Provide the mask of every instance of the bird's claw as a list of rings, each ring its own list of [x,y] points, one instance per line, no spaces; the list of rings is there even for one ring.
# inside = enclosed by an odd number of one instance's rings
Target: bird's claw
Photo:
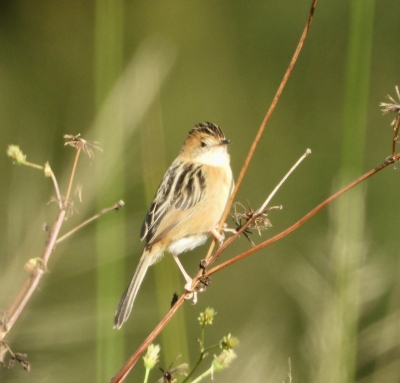
[[[184,287],[187,293],[190,293],[185,296],[186,297],[184,298],[188,300],[193,299],[193,304],[196,304],[197,302],[197,291],[193,290],[192,285],[193,280],[192,279],[188,279]]]
[[[234,234],[238,233],[237,232],[235,229],[229,228],[228,228],[226,223],[224,223],[222,227],[222,231],[220,234],[217,229],[218,228],[214,228],[211,232],[211,233],[214,237],[219,243],[219,246],[222,246],[223,242],[224,244],[225,236],[225,232],[230,232]]]

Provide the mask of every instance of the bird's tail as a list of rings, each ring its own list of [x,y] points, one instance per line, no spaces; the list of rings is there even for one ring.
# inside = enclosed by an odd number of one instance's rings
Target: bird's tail
[[[149,251],[145,249],[140,259],[139,263],[137,267],[134,275],[129,285],[122,296],[114,317],[114,328],[120,329],[122,325],[128,318],[131,312],[135,298],[148,268],[152,264],[154,263],[154,259]]]

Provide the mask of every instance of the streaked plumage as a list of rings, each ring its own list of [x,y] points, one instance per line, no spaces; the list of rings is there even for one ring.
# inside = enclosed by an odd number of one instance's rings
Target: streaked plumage
[[[140,238],[146,242],[144,251],[131,282],[121,299],[114,320],[114,327],[119,329],[127,319],[131,311],[137,293],[148,267],[159,260],[166,250],[173,254],[188,283],[188,277],[176,256],[182,252],[190,250],[204,243],[210,234],[219,237],[216,228],[233,188],[233,180],[226,146],[229,142],[219,127],[210,123],[201,123],[191,130],[178,156],[167,171],[163,178],[141,228]]]

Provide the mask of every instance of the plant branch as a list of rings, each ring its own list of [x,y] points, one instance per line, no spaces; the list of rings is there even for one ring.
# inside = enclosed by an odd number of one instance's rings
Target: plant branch
[[[32,259],[26,264],[26,268],[29,268],[30,274],[28,278],[7,311],[7,315],[9,319],[4,327],[0,329],[0,340],[2,340],[10,329],[11,329],[28,302],[33,293],[36,289],[42,277],[47,271],[47,264],[51,254],[53,252],[57,238],[66,215],[68,207],[68,200],[70,193],[80,152],[80,148],[77,148],[77,154],[76,154],[72,169],[67,193],[65,203],[61,205],[61,210],[53,227],[47,243],[40,259]],[[61,199],[56,178],[51,170],[51,175],[56,189],[57,197],[60,203]]]
[[[393,127],[394,125],[394,134],[392,146],[392,156],[395,156],[396,149],[396,145],[398,142],[398,133],[400,126],[400,115],[398,114],[395,119],[394,122]]]
[[[215,273],[264,248],[286,236],[298,228],[310,219],[321,210],[340,196],[347,192],[349,190],[386,167],[392,164],[400,159],[400,153],[394,157],[390,156],[380,165],[361,176],[325,200],[298,221],[288,228],[280,233],[256,246],[224,262],[208,271],[205,276],[210,276]],[[239,232],[231,237],[214,253],[213,257],[217,258],[235,238],[244,230],[240,230]]]
[[[303,46],[309,30],[316,6],[318,0],[313,0],[311,6],[307,22],[293,56],[291,61],[287,69],[270,106],[265,116],[254,140],[244,163],[235,185],[234,189],[223,214],[219,226],[219,231],[220,231],[228,215],[238,190],[241,184],[250,162],[267,124],[275,108],[297,60]],[[205,258],[208,262],[215,245],[215,241],[213,241]]]
[[[30,166],[31,167],[39,170],[43,170],[43,166],[41,165],[36,164],[31,162],[25,161],[24,162],[24,163],[26,166]]]
[[[243,225],[239,229],[236,233],[223,243],[215,253],[210,257],[208,262],[207,267],[215,262],[221,253],[237,238],[250,226],[260,217],[263,215],[266,210],[268,204],[279,189],[282,185],[292,173],[307,156],[311,154],[311,150],[307,149],[306,151],[290,169],[278,184],[273,190],[267,198],[263,204],[257,211],[253,213],[250,219]],[[202,273],[201,277],[203,278],[208,276],[209,273],[204,274]]]
[[[41,260],[41,265],[34,267],[30,275],[17,296],[16,301],[20,300],[17,304],[13,303],[10,308],[15,309],[12,313],[8,311],[8,315],[10,318],[7,322],[7,331],[0,330],[0,340],[2,340],[6,334],[12,327],[26,305],[39,283],[41,278],[46,271],[47,262],[54,247],[55,243],[57,237],[65,217],[66,211],[64,208],[60,213],[54,225],[48,242],[44,250]]]
[[[189,381],[190,377],[193,375],[204,359],[211,350],[216,349],[219,347],[219,344],[217,344],[204,349],[203,347],[200,353],[199,357],[194,367],[193,368],[181,383],[185,383]]]
[[[77,164],[81,150],[81,148],[77,147],[76,149],[77,151],[74,162],[72,170],[68,187],[67,192],[65,199],[65,203],[68,204],[68,202],[71,190],[74,177],[77,165]]]
[[[121,200],[119,201],[113,205],[107,208],[102,209],[101,211],[85,221],[80,224],[76,227],[57,239],[55,243],[58,244],[88,224],[97,219],[101,216],[111,211],[120,209],[126,204]]]
[[[111,380],[112,383],[118,383],[123,381],[137,362],[141,355],[145,352],[148,347],[171,319],[181,306],[182,306],[186,299],[191,293],[183,293],[179,298],[174,305],[173,305],[165,316],[149,335],[139,347],[115,376]]]
[[[311,154],[311,150],[307,149],[306,151],[292,167],[279,183],[270,194],[266,200],[261,207],[257,210],[255,214],[263,213],[265,210],[267,206],[273,197],[282,185],[288,178],[292,173],[300,164],[307,156]]]
[[[51,176],[56,193],[57,199],[59,206],[60,210],[62,209],[63,205],[62,199],[59,188],[57,180],[52,170],[51,171]]]

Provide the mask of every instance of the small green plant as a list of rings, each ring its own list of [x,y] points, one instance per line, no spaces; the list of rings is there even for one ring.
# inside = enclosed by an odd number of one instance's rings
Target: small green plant
[[[199,357],[194,367],[183,381],[182,383],[188,382],[203,360],[208,356],[210,351],[218,349],[223,350],[217,355],[215,355],[208,369],[190,383],[197,383],[209,376],[213,377],[214,372],[221,371],[229,367],[231,363],[237,356],[233,349],[238,345],[238,339],[232,336],[230,333],[222,338],[218,344],[206,347],[205,344],[205,330],[207,325],[212,325],[214,318],[217,313],[213,308],[209,307],[197,317],[201,327],[201,338],[199,339],[200,351]]]
[[[173,363],[181,356],[178,356],[166,371],[160,368],[163,375],[156,383],[172,383],[177,381],[173,376],[182,375],[186,376],[182,382],[183,383],[189,382],[193,383],[197,383],[209,376],[213,377],[214,372],[221,371],[229,367],[231,363],[237,356],[233,350],[238,344],[238,339],[232,336],[230,333],[222,338],[219,343],[206,347],[205,344],[205,329],[207,325],[212,325],[216,312],[213,308],[207,307],[204,312],[201,312],[198,318],[201,328],[201,334],[198,340],[200,347],[200,353],[197,361],[192,370],[187,374],[188,364],[184,363],[176,367],[172,368]],[[147,348],[147,352],[143,358],[146,371],[145,374],[144,383],[147,383],[150,370],[154,368],[158,362],[160,346],[152,344]],[[217,355],[215,355],[207,370],[193,380],[190,380],[201,363],[209,354],[209,352],[220,348],[221,352]]]

